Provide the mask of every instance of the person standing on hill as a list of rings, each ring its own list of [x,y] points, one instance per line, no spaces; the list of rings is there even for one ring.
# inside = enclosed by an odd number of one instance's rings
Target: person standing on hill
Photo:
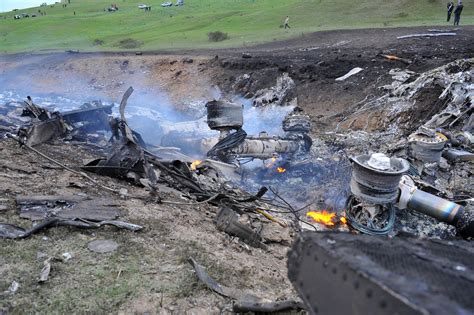
[[[454,10],[454,26],[459,25],[461,13],[463,9],[463,5],[461,0],[459,0],[457,5],[455,9]]]
[[[290,28],[289,23],[289,16],[286,16],[286,18],[284,22],[284,29]]]
[[[447,22],[449,22],[453,11],[454,9],[454,4],[452,1],[447,4]]]

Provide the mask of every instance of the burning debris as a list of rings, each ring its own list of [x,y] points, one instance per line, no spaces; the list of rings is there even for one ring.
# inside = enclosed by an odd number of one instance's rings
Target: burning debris
[[[307,153],[312,145],[311,139],[307,134],[311,128],[309,117],[296,111],[288,115],[283,122],[283,130],[287,133],[281,137],[270,136],[264,132],[257,136],[247,136],[247,133],[242,129],[243,123],[243,109],[241,105],[219,102],[211,102],[206,105],[208,110],[208,122],[210,129],[220,131],[219,142],[207,153],[208,157],[217,159],[226,162],[247,158],[252,159],[271,159],[282,154],[287,159],[291,159],[295,156]],[[282,167],[276,169],[281,173],[285,171]]]
[[[307,217],[311,219],[314,223],[318,223],[330,228],[336,228],[345,227],[347,224],[347,220],[344,213],[340,213],[340,214],[334,212],[330,212],[327,210],[324,210],[320,211],[308,211],[306,214]]]

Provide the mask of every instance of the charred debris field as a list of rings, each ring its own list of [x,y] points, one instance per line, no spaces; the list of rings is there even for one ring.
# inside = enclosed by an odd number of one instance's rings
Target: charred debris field
[[[0,310],[0,314],[21,313],[235,313],[384,314],[468,314],[474,311],[474,250],[471,240],[474,234],[473,67],[474,36],[472,26],[459,29],[417,28],[320,32],[308,37],[236,50],[190,51],[178,54],[92,53],[20,54],[0,56]],[[456,35],[433,36],[447,31]],[[417,34],[431,34],[404,38],[398,37]]]

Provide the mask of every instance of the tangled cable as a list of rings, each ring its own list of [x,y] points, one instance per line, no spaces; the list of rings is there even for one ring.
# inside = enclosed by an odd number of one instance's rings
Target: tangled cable
[[[352,214],[350,210],[352,207],[355,197],[351,194],[346,201],[346,211],[345,215],[347,219],[350,226],[359,231],[365,234],[374,235],[385,235],[389,233],[393,229],[395,222],[396,217],[395,212],[395,207],[391,204],[387,204],[388,212],[388,216],[386,220],[386,225],[382,228],[376,228],[361,224]]]
[[[235,132],[230,134],[226,137],[222,139],[212,148],[208,151],[207,156],[210,157],[216,157],[220,152],[231,149],[237,146],[243,142],[246,138],[248,134],[242,129],[240,129]]]

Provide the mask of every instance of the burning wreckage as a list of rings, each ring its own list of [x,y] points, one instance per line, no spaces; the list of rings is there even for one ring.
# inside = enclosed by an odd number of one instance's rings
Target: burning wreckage
[[[83,171],[129,180],[150,190],[149,202],[181,204],[208,204],[219,208],[214,220],[218,229],[237,237],[251,246],[267,249],[259,231],[240,219],[243,214],[262,215],[278,224],[287,225],[300,232],[288,256],[289,276],[305,305],[293,300],[271,303],[240,300],[234,290],[222,286],[207,275],[204,268],[191,257],[190,262],[200,280],[218,294],[235,299],[234,312],[268,312],[303,308],[313,314],[368,312],[380,314],[403,313],[415,314],[468,313],[474,309],[471,293],[474,288],[474,249],[468,241],[474,237],[473,183],[472,178],[474,115],[473,99],[474,91],[472,60],[461,60],[419,75],[409,71],[392,70],[394,84],[384,87],[389,93],[348,110],[339,125],[347,130],[310,137],[312,119],[296,106],[282,121],[283,134],[276,136],[264,132],[250,137],[244,130],[244,107],[236,101],[216,100],[206,103],[208,128],[220,134],[210,138],[187,139],[184,143],[197,142],[199,148],[206,148],[205,157],[197,160],[178,148],[148,145],[139,134],[130,128],[125,117],[125,107],[133,89],[127,90],[119,106],[119,118],[110,117],[113,105],[91,104],[70,112],[50,112],[27,99],[22,115],[32,119],[13,133],[17,126],[6,118],[1,129],[2,133],[67,170],[75,173],[109,191],[122,193],[98,183]],[[85,201],[59,196],[18,196],[17,201],[22,217],[40,216],[44,221],[28,230],[9,224],[0,224],[0,236],[6,238],[25,238],[44,228],[66,225],[82,228],[98,228],[107,224],[137,232],[143,227],[119,220],[112,200]],[[92,145],[91,132],[108,129],[112,135],[106,143],[109,148],[107,155],[86,163],[80,172],[68,167],[35,149],[34,145],[61,138],[87,144],[104,153],[104,142]],[[163,184],[177,189],[188,198],[188,202],[174,202],[161,199],[159,191]],[[183,126],[202,126],[203,120],[176,125],[176,133]],[[427,106],[425,90],[439,91]],[[87,201],[102,211],[87,211]],[[11,118],[7,105],[1,114]],[[262,160],[264,164],[252,165],[254,160]],[[64,202],[70,205],[64,211]]]

